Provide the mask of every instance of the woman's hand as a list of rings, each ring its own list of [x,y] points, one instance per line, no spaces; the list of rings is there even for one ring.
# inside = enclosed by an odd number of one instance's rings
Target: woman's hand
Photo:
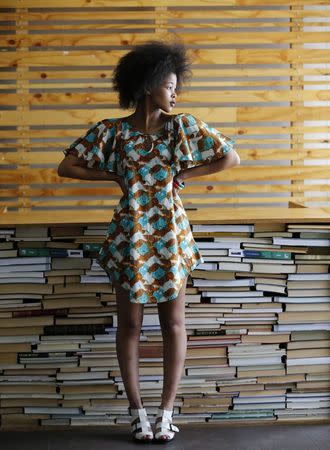
[[[182,175],[178,174],[173,177],[173,187],[177,189],[180,189],[179,185],[184,185],[184,181]]]

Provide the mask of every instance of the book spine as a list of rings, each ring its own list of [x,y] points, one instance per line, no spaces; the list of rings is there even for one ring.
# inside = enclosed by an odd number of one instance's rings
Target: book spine
[[[271,258],[269,259],[290,260],[291,258],[291,252],[287,252],[260,250],[252,250],[234,249],[230,249],[229,252],[229,256],[233,256],[255,258],[266,258],[264,259]]]
[[[102,334],[106,333],[105,326],[101,324],[83,324],[75,325],[50,325],[44,327],[44,335],[83,335]]]

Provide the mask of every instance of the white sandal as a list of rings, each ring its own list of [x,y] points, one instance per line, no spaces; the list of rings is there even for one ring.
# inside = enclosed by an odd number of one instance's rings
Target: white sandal
[[[147,415],[145,408],[136,409],[129,407],[129,414],[134,418],[131,422],[131,429],[133,440],[137,442],[152,442],[154,437],[152,429],[149,421]]]
[[[173,410],[169,410],[158,408],[156,417],[155,422],[155,441],[165,443],[173,440],[175,433],[173,432],[179,432],[179,428],[172,423],[172,416]]]

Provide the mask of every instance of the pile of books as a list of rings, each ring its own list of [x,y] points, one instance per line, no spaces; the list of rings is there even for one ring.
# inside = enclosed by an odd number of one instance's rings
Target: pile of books
[[[186,326],[188,341],[185,363],[174,406],[174,423],[236,422],[257,421],[326,420],[330,419],[330,273],[330,224],[274,224],[252,223],[246,225],[232,224],[192,225],[193,235],[204,260],[189,276],[186,292]],[[116,355],[116,335],[117,327],[116,294],[106,273],[97,263],[96,258],[107,229],[107,225],[65,226],[26,226],[0,227],[0,406],[1,428],[28,426],[114,425],[129,422],[128,402]],[[163,382],[163,346],[157,304],[144,304],[144,315],[140,339],[140,386],[143,403],[152,417],[159,406]]]

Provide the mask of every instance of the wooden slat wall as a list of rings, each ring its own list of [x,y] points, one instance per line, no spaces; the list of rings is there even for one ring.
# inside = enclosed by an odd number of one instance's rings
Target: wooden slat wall
[[[56,169],[63,156],[62,150],[97,121],[107,117],[120,117],[130,113],[118,108],[116,96],[111,87],[112,70],[119,58],[135,44],[151,39],[169,39],[175,35],[185,42],[193,59],[193,78],[180,97],[175,112],[191,112],[236,140],[241,163],[237,168],[190,180],[180,195],[186,207],[252,207],[329,206],[329,166],[330,154],[328,121],[330,100],[328,66],[330,59],[330,8],[327,1],[272,0],[172,1],[99,1],[57,0],[47,4],[34,0],[0,0],[0,45],[2,50],[0,61],[0,129],[1,211],[44,211],[112,209],[118,202],[122,192],[116,183],[94,182],[59,178]]]

